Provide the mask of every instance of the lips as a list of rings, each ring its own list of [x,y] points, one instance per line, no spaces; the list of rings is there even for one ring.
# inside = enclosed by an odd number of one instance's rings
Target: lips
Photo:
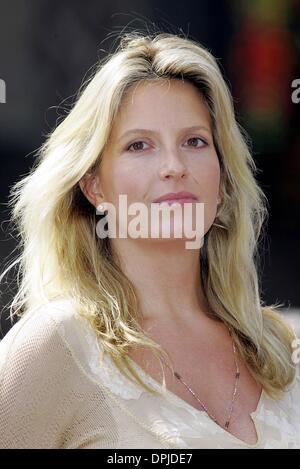
[[[163,204],[172,205],[183,205],[186,203],[191,203],[197,201],[193,198],[183,198],[179,199],[165,200],[157,203],[160,205],[165,205]]]
[[[153,201],[154,203],[167,202],[176,202],[181,203],[192,202],[198,200],[196,196],[190,192],[182,191],[183,192],[172,193],[168,193],[158,198]]]

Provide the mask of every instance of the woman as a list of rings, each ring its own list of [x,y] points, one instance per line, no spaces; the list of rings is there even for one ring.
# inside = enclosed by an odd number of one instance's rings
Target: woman
[[[216,62],[210,53],[195,41],[164,33],[152,37],[132,32],[123,36],[117,51],[100,64],[69,114],[48,137],[38,153],[37,163],[29,175],[15,185],[12,193],[13,219],[18,225],[22,241],[22,254],[19,260],[22,283],[10,309],[21,318],[1,342],[0,442],[2,447],[84,448],[300,448],[299,370],[292,357],[295,335],[273,306],[263,306],[259,292],[256,256],[259,237],[267,214],[265,197],[255,180],[255,165],[240,127],[235,120],[232,99]],[[158,236],[136,236],[128,227],[134,220],[134,211],[129,211],[125,221],[119,203],[123,194],[130,208],[137,202],[144,206],[142,224],[158,228]],[[187,222],[197,222],[197,207],[203,205],[201,244],[186,249],[187,233],[177,238],[174,233]],[[175,195],[178,200],[170,216],[155,221],[150,209],[170,207]],[[192,209],[182,221],[179,212],[185,203]],[[107,207],[115,207],[115,228],[112,213]],[[170,227],[169,236],[163,237],[163,229]],[[112,236],[121,229],[124,236]]]

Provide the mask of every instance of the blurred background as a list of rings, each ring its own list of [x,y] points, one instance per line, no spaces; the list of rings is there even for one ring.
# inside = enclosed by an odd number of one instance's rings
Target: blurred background
[[[54,128],[64,109],[69,107],[75,94],[95,63],[109,52],[113,51],[120,32],[135,30],[150,32],[156,31],[183,34],[202,43],[216,57],[233,96],[237,118],[250,137],[252,154],[259,169],[258,180],[268,198],[270,212],[266,235],[260,255],[262,261],[261,294],[265,303],[282,303],[282,312],[300,333],[300,286],[299,282],[300,256],[300,101],[300,55],[300,0],[197,0],[184,2],[173,0],[88,0],[84,2],[77,0],[66,0],[59,2],[48,0],[9,0],[0,3],[0,129],[1,179],[0,252],[1,272],[10,260],[16,243],[8,223],[7,199],[10,187],[27,173],[34,161],[33,152],[44,142],[45,134]],[[15,294],[15,279],[11,273],[1,286],[1,338],[11,326],[8,316],[7,304]],[[291,84],[298,79],[299,93]],[[292,99],[293,90],[297,99]]]

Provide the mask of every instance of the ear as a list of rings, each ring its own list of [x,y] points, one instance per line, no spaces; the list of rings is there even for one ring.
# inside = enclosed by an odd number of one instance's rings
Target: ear
[[[100,204],[103,198],[102,195],[100,188],[100,183],[99,176],[95,175],[91,174],[93,173],[88,172],[80,179],[79,184],[81,190],[90,203],[96,207]]]

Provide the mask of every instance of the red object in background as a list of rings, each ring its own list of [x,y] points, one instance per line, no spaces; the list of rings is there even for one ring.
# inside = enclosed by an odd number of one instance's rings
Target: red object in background
[[[290,85],[293,79],[293,72],[296,59],[292,49],[288,32],[283,28],[272,25],[265,27],[261,24],[249,23],[245,22],[235,39],[235,51],[233,57],[234,76],[236,91],[237,95],[241,97],[241,105],[244,112],[258,115],[262,113],[271,117],[272,113],[269,111],[277,112],[288,117],[291,107],[291,90]]]

